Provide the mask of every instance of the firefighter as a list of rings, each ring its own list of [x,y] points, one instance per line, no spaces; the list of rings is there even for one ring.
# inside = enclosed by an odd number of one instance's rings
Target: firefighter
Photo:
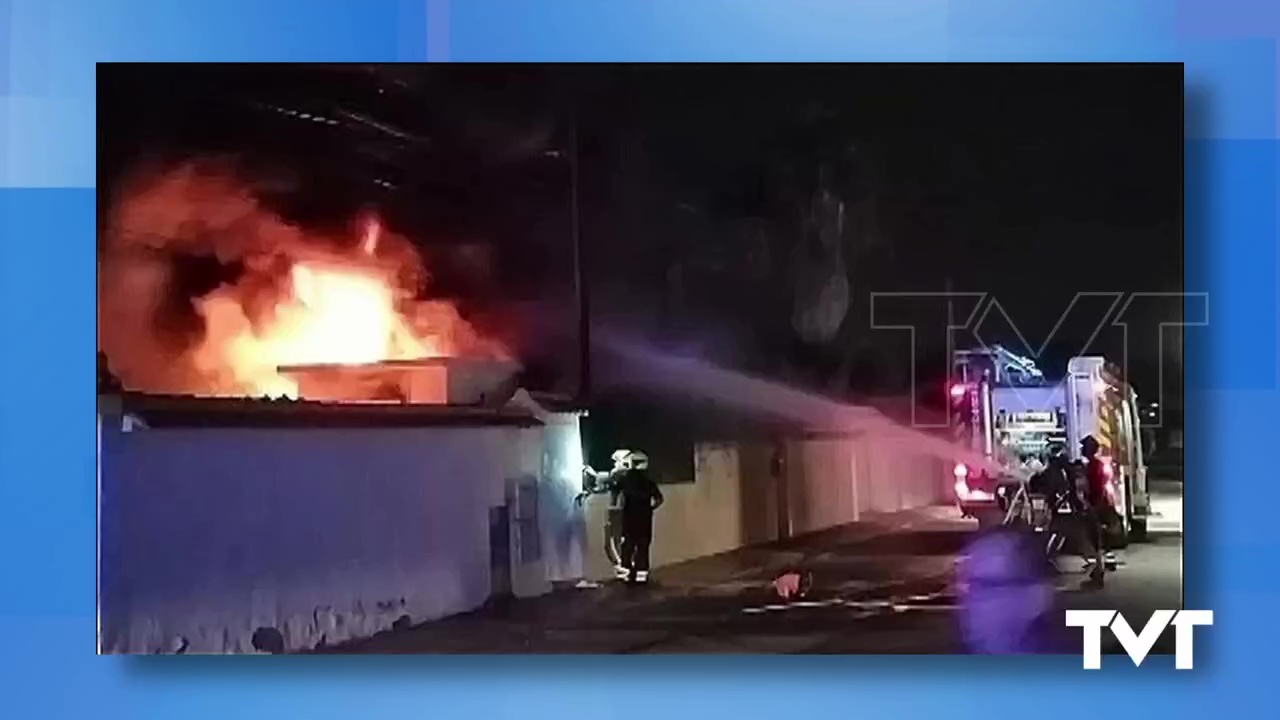
[[[1057,469],[1053,463],[1053,452],[1051,448],[1043,458],[1038,456],[1024,464],[1023,468],[1029,474],[1028,489],[1033,493],[1042,495],[1048,500],[1052,500],[1055,494],[1059,492],[1060,488],[1057,476]]]
[[[588,497],[593,494],[613,491],[614,482],[624,469],[631,451],[624,449],[617,449],[611,454],[612,468],[607,471],[598,471],[589,466],[584,465],[583,472],[585,480],[583,491],[575,498],[579,505]]]
[[[652,540],[654,511],[664,502],[664,497],[649,473],[649,458],[644,452],[633,451],[627,459],[625,468],[618,482],[622,503],[622,544],[621,563],[625,571],[624,578],[630,584],[648,583],[650,545]]]
[[[1055,443],[1049,447],[1048,457],[1042,474],[1044,485],[1051,496],[1057,498],[1064,498],[1069,504],[1074,513],[1083,509],[1083,505],[1072,480],[1072,472],[1063,445]]]
[[[1114,512],[1109,494],[1107,490],[1110,479],[1104,462],[1098,454],[1101,446],[1093,436],[1089,435],[1081,440],[1081,451],[1085,462],[1086,498],[1088,504],[1087,523],[1088,533],[1093,543],[1093,557],[1090,563],[1090,574],[1088,585],[1099,588],[1104,585],[1104,577],[1108,559],[1105,547],[1105,532]]]
[[[622,501],[619,483],[628,463],[631,451],[624,449],[616,449],[611,456],[613,467],[607,471],[598,471],[588,466],[584,466],[584,489],[576,498],[577,505],[582,505],[591,494],[608,493],[610,497],[607,509],[604,530],[604,546],[607,556],[613,564],[616,577],[623,577],[626,571],[621,561],[622,531]]]
[[[1040,475],[1045,494],[1052,499],[1052,505],[1055,510],[1051,524],[1052,529],[1049,548],[1050,556],[1056,555],[1069,539],[1074,540],[1073,549],[1088,563],[1096,556],[1096,541],[1087,507],[1081,499],[1073,479],[1073,472],[1062,445],[1056,443],[1050,446],[1045,470]],[[1058,515],[1056,511],[1064,501],[1071,511],[1065,520]]]

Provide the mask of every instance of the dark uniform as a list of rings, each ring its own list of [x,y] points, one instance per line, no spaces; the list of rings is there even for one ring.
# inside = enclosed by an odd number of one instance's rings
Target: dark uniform
[[[1049,461],[1039,477],[1045,494],[1052,498],[1057,499],[1065,498],[1074,513],[1083,510],[1083,505],[1075,487],[1069,462],[1061,454],[1054,454]]]
[[[1063,519],[1055,512],[1053,522],[1054,541],[1059,548],[1069,538],[1075,541],[1074,549],[1087,562],[1095,561],[1098,554],[1098,538],[1095,524],[1089,508],[1082,500],[1076,486],[1073,469],[1068,461],[1062,455],[1053,455],[1040,478],[1046,494],[1052,499],[1055,510],[1064,499],[1072,513]]]
[[[647,578],[650,562],[650,546],[652,541],[654,512],[664,501],[662,493],[646,468],[636,468],[623,471],[618,478],[617,486],[621,502],[622,546],[621,563],[626,572],[627,582],[640,582]]]

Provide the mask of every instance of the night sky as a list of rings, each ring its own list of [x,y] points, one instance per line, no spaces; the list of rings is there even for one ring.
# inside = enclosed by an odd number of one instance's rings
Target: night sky
[[[1176,65],[925,65],[351,66],[99,66],[99,167],[103,209],[119,174],[140,161],[228,151],[247,157],[263,172],[290,178],[290,189],[272,201],[300,224],[344,223],[358,208],[374,206],[428,250],[478,242],[495,247],[499,261],[490,282],[470,285],[442,270],[440,290],[480,308],[570,294],[567,148],[572,118],[579,138],[582,237],[590,255],[597,322],[634,326],[658,341],[697,347],[722,362],[769,373],[808,363],[818,379],[841,348],[799,348],[787,325],[794,289],[789,257],[805,241],[799,218],[822,186],[845,200],[855,313],[869,291],[941,290],[950,278],[956,290],[993,293],[1035,345],[1047,334],[1073,295],[1080,291],[1165,292],[1182,290],[1182,69]],[[1064,326],[1061,347],[1070,347],[1094,329],[1084,320]],[[881,365],[900,362],[902,347],[877,338]],[[302,121],[280,109],[332,118],[337,124]],[[1134,361],[1148,374],[1157,354],[1148,347]],[[992,325],[994,337],[1012,343],[1012,335]]]

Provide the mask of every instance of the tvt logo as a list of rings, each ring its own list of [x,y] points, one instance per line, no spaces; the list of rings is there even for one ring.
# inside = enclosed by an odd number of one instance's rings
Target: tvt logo
[[[1213,624],[1213,612],[1208,610],[1156,610],[1140,632],[1136,634],[1123,615],[1114,610],[1067,610],[1066,615],[1066,626],[1083,628],[1084,640],[1083,669],[1094,670],[1101,668],[1101,632],[1104,627],[1109,628],[1136,666],[1140,666],[1160,636],[1170,624],[1175,627],[1175,667],[1179,670],[1189,670],[1193,668],[1194,647],[1193,632],[1195,626],[1209,626]]]
[[[1049,333],[1037,342],[1029,341],[1013,317],[1027,317],[1016,307],[1008,306],[991,294],[976,292],[877,292],[870,295],[871,328],[908,333],[910,340],[910,360],[913,382],[920,376],[922,352],[946,348],[945,358],[950,358],[952,351],[1004,345],[1010,351],[1036,361],[1053,344],[1075,356],[1099,354],[1094,347],[1102,331],[1115,327],[1122,335],[1121,353],[1106,359],[1119,366],[1127,378],[1132,349],[1146,357],[1157,359],[1159,391],[1164,387],[1166,328],[1208,325],[1208,298],[1206,293],[1133,292],[1078,292],[1059,313]],[[940,367],[929,375],[948,377],[950,367]],[[1145,394],[1149,399],[1162,400],[1158,392]],[[912,420],[918,428],[925,426],[916,417]],[[1073,328],[1068,338],[1067,327]]]

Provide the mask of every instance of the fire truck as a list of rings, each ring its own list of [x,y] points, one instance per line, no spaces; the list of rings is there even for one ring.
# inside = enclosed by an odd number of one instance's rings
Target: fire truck
[[[1046,377],[1033,361],[998,346],[954,352],[949,391],[953,440],[974,452],[982,453],[1000,473],[956,465],[953,471],[957,504],[964,516],[976,519],[982,527],[1003,522],[1011,499],[1028,476],[1030,458],[1042,458],[1051,444],[1061,443],[1077,470],[1077,482],[1084,482],[1080,441],[1091,434],[1101,445],[1100,453],[1111,480],[1106,489],[1123,522],[1107,541],[1114,548],[1145,537],[1150,507],[1136,393],[1115,367],[1096,355],[1071,358],[1064,378],[1054,380]]]

